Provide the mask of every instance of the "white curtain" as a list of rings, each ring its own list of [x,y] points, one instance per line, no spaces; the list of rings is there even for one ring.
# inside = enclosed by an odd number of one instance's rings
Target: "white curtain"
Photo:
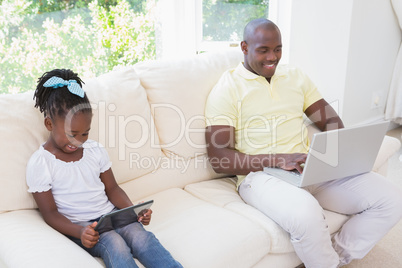
[[[386,107],[385,116],[386,120],[391,120],[397,123],[402,125],[402,41],[401,44],[395,65],[392,79]],[[402,32],[402,0],[391,0],[392,5],[399,22],[399,25]]]
[[[199,1],[177,0],[159,0],[157,6],[157,29],[156,33],[157,43],[157,59],[172,59],[180,57],[192,56],[196,54],[197,27],[195,18],[196,12],[196,8],[203,5]]]

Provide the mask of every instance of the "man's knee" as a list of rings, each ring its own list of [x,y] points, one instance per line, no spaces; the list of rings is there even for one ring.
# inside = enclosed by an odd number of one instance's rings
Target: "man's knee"
[[[385,215],[389,215],[389,216],[393,221],[398,222],[402,217],[402,191],[399,189],[393,189],[395,190],[386,197],[386,202],[384,202],[383,206],[386,210],[388,212],[384,212]]]
[[[283,224],[283,228],[292,235],[295,235],[299,237],[306,235],[312,232],[316,232],[317,229],[328,228],[322,208],[319,204],[314,198],[310,198],[299,204],[294,209],[290,210],[291,213],[284,211],[285,218]]]
[[[388,181],[381,176],[375,173],[370,173],[377,181],[376,193],[378,200],[376,203],[373,203],[373,207],[382,212],[384,216],[388,216],[398,221],[402,218],[402,189]]]

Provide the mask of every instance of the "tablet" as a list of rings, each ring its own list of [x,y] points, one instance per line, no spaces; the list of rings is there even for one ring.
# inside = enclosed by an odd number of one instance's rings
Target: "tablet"
[[[116,228],[119,228],[134,222],[138,220],[138,216],[141,212],[150,208],[154,201],[150,200],[145,202],[138,204],[125,208],[117,210],[113,210],[113,211],[102,216],[99,220],[97,224],[94,229],[100,233],[112,230]]]

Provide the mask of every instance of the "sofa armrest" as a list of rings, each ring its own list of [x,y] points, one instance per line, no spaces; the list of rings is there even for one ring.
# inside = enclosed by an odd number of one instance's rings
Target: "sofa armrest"
[[[65,236],[46,224],[38,210],[17,210],[0,214],[0,267],[28,267],[32,268],[55,267],[74,267],[97,268],[103,268],[103,266],[89,254]]]
[[[388,165],[388,160],[398,151],[401,146],[401,142],[396,138],[389,136],[386,135],[384,138],[375,162],[373,167],[373,171],[385,176],[387,175]]]

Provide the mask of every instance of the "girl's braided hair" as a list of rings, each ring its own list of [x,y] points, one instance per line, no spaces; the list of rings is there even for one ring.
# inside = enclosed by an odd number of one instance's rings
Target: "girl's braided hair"
[[[82,107],[78,110],[82,112],[88,112],[92,113],[92,111],[89,100],[85,93],[83,98],[70,92],[66,85],[58,88],[48,87],[43,87],[46,81],[55,76],[63,79],[67,81],[70,80],[74,80],[82,87],[83,82],[76,73],[69,69],[55,69],[45,73],[38,79],[38,84],[34,93],[35,107],[39,108],[40,112],[43,112],[45,117],[48,116],[53,120],[56,116],[61,117],[65,117],[69,111],[75,107]]]

